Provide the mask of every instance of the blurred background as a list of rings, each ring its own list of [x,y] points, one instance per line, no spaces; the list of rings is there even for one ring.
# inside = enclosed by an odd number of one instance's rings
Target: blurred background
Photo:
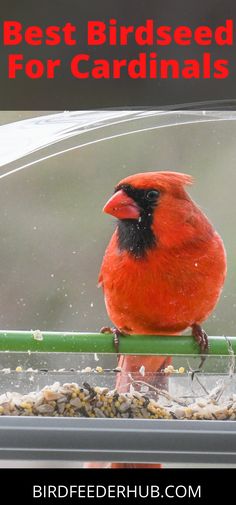
[[[109,322],[104,305],[102,291],[97,288],[97,279],[104,252],[115,225],[111,217],[102,214],[102,207],[113,191],[114,186],[121,178],[136,172],[161,170],[182,171],[193,175],[196,183],[189,191],[194,200],[201,206],[223,238],[228,256],[228,276],[221,299],[214,313],[204,326],[210,335],[235,335],[236,309],[236,233],[235,191],[236,185],[236,113],[228,111],[208,112],[111,111],[61,113],[55,112],[0,112],[0,186],[1,198],[0,209],[0,329],[31,329],[69,331],[97,331]]]

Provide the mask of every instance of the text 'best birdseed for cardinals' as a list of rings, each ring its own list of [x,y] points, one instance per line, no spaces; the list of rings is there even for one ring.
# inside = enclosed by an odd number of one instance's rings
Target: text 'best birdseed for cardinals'
[[[11,53],[7,54],[8,62],[8,77],[13,80],[21,73],[32,79],[39,79],[44,76],[49,79],[54,79],[63,70],[68,71],[71,76],[77,79],[119,79],[125,76],[134,79],[159,79],[177,78],[191,79],[208,78],[223,79],[229,76],[229,62],[223,49],[234,44],[234,23],[232,19],[227,19],[220,25],[213,27],[206,25],[202,25],[192,28],[186,25],[180,25],[176,27],[168,25],[159,25],[157,20],[151,19],[146,19],[139,26],[119,24],[117,20],[113,18],[106,22],[102,20],[91,20],[84,26],[74,24],[69,21],[62,26],[56,25],[50,25],[43,28],[37,25],[27,26],[16,20],[4,20],[0,26],[3,36],[3,46],[13,49]],[[50,48],[50,56],[53,52],[53,48],[59,46],[68,46],[71,50],[71,57],[65,61],[58,50],[54,53],[56,57],[45,57],[39,58],[37,49],[41,46]],[[32,50],[30,59],[25,56],[24,51],[25,46],[31,46]],[[216,57],[211,50],[212,46],[220,48],[220,57]],[[202,51],[197,59],[192,57],[195,52],[194,47],[200,47]],[[169,57],[163,57],[161,50],[169,46]],[[127,58],[127,50],[130,46],[132,50],[132,58]],[[112,49],[119,53],[119,57],[114,58]],[[189,48],[188,53],[181,54],[181,49]],[[174,50],[177,45],[179,47],[177,59]],[[74,49],[82,47],[81,52],[76,53]],[[88,49],[96,47],[96,58],[93,51]],[[104,58],[103,48],[107,50]],[[106,57],[108,47],[110,56]]]

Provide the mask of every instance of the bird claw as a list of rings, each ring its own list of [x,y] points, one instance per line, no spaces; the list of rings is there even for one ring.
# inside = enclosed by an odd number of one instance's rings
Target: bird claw
[[[117,354],[119,359],[119,339],[122,334],[122,332],[121,331],[114,327],[102,327],[100,331],[100,333],[112,333],[113,335],[113,343]]]
[[[198,344],[200,348],[200,353],[203,354],[207,354],[209,347],[208,337],[206,333],[201,327],[201,326],[197,324],[193,324],[195,325],[192,325],[192,334],[195,340]],[[201,360],[198,369],[194,370],[191,370],[191,378],[193,381],[195,374],[200,372],[205,361],[207,356],[205,355],[206,356],[201,356]]]
[[[201,326],[197,324],[193,324],[192,327],[192,334],[194,338],[199,345],[201,353],[203,353],[203,354],[207,352],[209,348],[208,337],[206,333],[201,327]]]

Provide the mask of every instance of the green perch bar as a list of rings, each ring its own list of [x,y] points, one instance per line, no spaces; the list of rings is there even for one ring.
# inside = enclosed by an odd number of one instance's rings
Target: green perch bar
[[[36,331],[0,331],[0,351],[31,352],[66,352],[95,353],[115,353],[112,334],[90,333],[60,332],[42,332]],[[199,347],[192,337],[187,335],[181,336],[162,336],[132,335],[132,336],[120,336],[119,351],[122,354],[149,354],[172,355],[195,355],[199,354]],[[229,347],[226,338],[222,336],[211,336],[209,339],[209,355],[229,355]],[[226,337],[231,344],[234,354],[236,354],[236,337]]]

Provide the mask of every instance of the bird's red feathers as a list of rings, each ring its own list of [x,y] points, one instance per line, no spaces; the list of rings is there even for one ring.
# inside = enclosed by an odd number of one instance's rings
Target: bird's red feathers
[[[136,188],[155,188],[161,191],[161,195],[158,204],[154,211],[152,229],[156,238],[156,247],[150,249],[144,257],[138,259],[128,252],[119,250],[118,239],[118,233],[116,229],[106,250],[101,269],[99,281],[103,286],[107,311],[113,323],[123,332],[133,334],[177,334],[193,324],[203,322],[214,309],[220,295],[226,274],[226,258],[223,242],[205,215],[193,201],[184,189],[184,185],[192,183],[192,179],[189,175],[172,172],[150,172],[130,176],[120,182],[118,186],[128,184]]]

